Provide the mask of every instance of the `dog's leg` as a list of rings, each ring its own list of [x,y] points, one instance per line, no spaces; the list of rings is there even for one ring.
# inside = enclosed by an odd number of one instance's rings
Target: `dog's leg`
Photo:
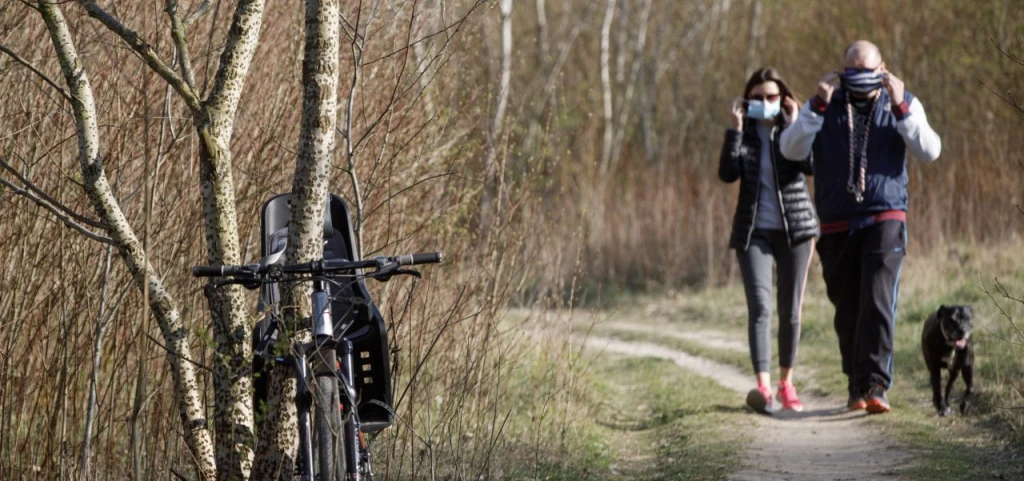
[[[933,404],[940,416],[945,416],[948,412],[948,408],[941,396],[941,369],[931,368],[930,371],[930,377],[933,394]]]
[[[961,367],[954,362],[950,369],[950,373],[947,386],[946,386],[944,396],[944,401],[945,413],[941,415],[947,415],[950,409],[949,406],[949,401],[952,388],[960,373]]]
[[[966,387],[963,397],[960,404],[960,410],[961,414],[965,414],[967,410],[973,391],[973,365],[969,364],[964,366],[963,371],[963,376]]]

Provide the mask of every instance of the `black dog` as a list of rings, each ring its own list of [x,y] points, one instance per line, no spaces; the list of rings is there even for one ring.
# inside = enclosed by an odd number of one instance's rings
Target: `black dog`
[[[973,389],[973,376],[974,350],[971,335],[973,327],[973,309],[969,306],[948,306],[943,305],[925,321],[922,336],[922,349],[926,365],[929,371],[933,396],[933,403],[940,416],[947,416],[950,410],[949,403],[950,392],[958,376],[962,371],[966,389],[960,405],[961,415],[966,411]],[[944,392],[944,396],[940,396],[941,371],[944,367],[950,370],[950,376]]]

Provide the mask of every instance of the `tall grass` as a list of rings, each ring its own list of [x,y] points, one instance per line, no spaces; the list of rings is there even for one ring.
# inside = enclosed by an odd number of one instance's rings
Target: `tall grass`
[[[386,316],[394,352],[398,422],[380,438],[377,464],[388,479],[427,479],[510,475],[516,458],[547,452],[571,427],[571,416],[562,415],[557,430],[546,427],[556,405],[568,413],[574,400],[572,352],[558,342],[541,348],[500,319],[505,304],[564,306],[616,290],[718,285],[733,276],[732,255],[725,248],[736,190],[714,176],[728,106],[752,66],[775,64],[804,98],[812,93],[817,77],[838,65],[841,50],[853,38],[870,38],[880,45],[889,65],[921,99],[944,142],[943,160],[930,166],[911,163],[911,245],[919,252],[958,242],[995,249],[1019,235],[1014,193],[1024,176],[1013,156],[1024,146],[1009,113],[994,96],[980,95],[979,80],[1001,90],[1020,83],[1020,74],[992,46],[1021,47],[1012,21],[1023,14],[1020,2],[931,2],[926,10],[909,1],[834,3],[766,2],[751,37],[752,2],[705,1],[655,2],[644,49],[636,48],[643,11],[629,2],[618,2],[612,19],[610,67],[617,157],[603,174],[598,165],[604,136],[598,60],[603,9],[581,0],[548,3],[543,29],[534,2],[516,2],[513,14],[513,64],[506,129],[494,136],[500,191],[490,217],[479,213],[500,64],[498,11],[488,2],[459,24],[473,2],[364,2],[364,13],[374,12],[353,109],[354,132],[362,139],[350,170],[340,149],[330,189],[362,207],[364,255],[442,249],[450,261],[425,270],[425,279],[371,286]],[[4,189],[0,198],[0,479],[68,477],[78,468],[97,332],[99,336],[96,418],[92,438],[92,479],[116,479],[131,466],[128,444],[135,372],[143,354],[148,358],[150,387],[141,415],[144,471],[163,477],[172,467],[190,476],[158,334],[140,330],[140,296],[116,260],[108,277],[103,266],[105,250],[67,230],[36,205]],[[155,159],[155,198],[150,257],[179,305],[196,351],[208,404],[212,402],[213,342],[200,284],[187,276],[190,266],[204,262],[197,150],[185,106],[167,96],[162,82],[114,37],[71,3],[64,5],[97,95],[105,167],[132,224],[142,231],[144,158]],[[302,28],[300,3],[271,2],[241,103],[232,148],[244,259],[258,257],[259,206],[267,198],[288,189],[297,139]],[[78,212],[91,212],[79,187],[73,124],[66,105],[34,75],[0,55],[0,154],[22,175]],[[0,7],[1,41],[52,78],[61,78],[37,15],[22,4]],[[206,86],[225,34],[229,2],[214,6],[189,32],[198,81]],[[159,7],[145,2],[108,2],[166,59],[172,59],[171,41]],[[344,48],[341,98],[349,99],[354,51]],[[345,5],[346,18],[355,18],[357,5]]]

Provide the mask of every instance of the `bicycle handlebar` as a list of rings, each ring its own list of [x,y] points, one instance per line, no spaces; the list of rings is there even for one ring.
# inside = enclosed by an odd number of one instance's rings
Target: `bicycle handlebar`
[[[365,268],[375,268],[379,270],[384,268],[434,263],[440,263],[443,259],[443,254],[439,252],[433,252],[387,257],[377,257],[368,260],[352,261],[337,259],[327,259],[289,265],[278,265],[274,264],[266,265],[254,264],[238,266],[234,265],[214,265],[206,266],[202,265],[193,267],[193,277],[199,277],[256,276],[266,274],[273,269],[279,269],[282,274],[311,274],[316,275],[340,272],[353,271]]]
[[[239,266],[228,266],[224,265],[216,266],[210,266],[202,265],[193,267],[193,276],[198,277],[232,276],[241,274],[244,270]]]
[[[406,265],[411,265],[435,263],[440,263],[443,259],[443,254],[440,252],[433,252],[431,253],[419,253],[408,255],[395,256],[394,259],[399,266]]]

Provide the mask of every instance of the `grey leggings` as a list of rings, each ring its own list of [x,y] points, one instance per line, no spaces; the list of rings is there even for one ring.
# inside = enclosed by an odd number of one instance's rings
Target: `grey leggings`
[[[809,263],[814,244],[813,239],[790,247],[785,231],[755,229],[747,251],[736,250],[744,284],[748,309],[748,331],[751,359],[755,372],[769,372],[771,363],[771,348],[770,337],[772,314],[772,291],[773,263],[777,266],[778,282],[777,294],[780,324],[778,331],[779,355],[779,367],[790,368],[795,363],[800,334],[801,312],[802,301]]]

